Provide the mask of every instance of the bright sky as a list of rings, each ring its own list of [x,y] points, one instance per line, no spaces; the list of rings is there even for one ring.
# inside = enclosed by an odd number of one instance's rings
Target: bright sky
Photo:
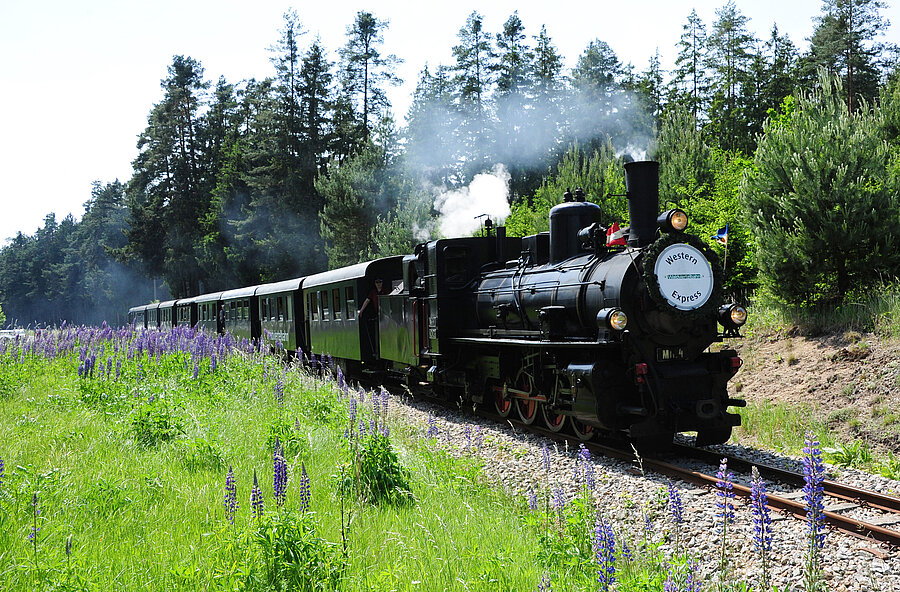
[[[129,180],[137,135],[145,128],[149,111],[163,96],[159,85],[174,54],[188,55],[202,62],[208,80],[215,81],[222,74],[230,83],[253,77],[260,79],[273,74],[268,48],[276,42],[284,12],[294,7],[308,32],[301,44],[319,35],[325,47],[333,52],[346,42],[345,29],[362,9],[390,22],[382,50],[406,60],[397,73],[407,82],[390,94],[398,121],[402,121],[422,66],[452,63],[451,49],[468,15],[476,8],[484,17],[485,29],[497,33],[510,15],[517,10],[530,38],[544,25],[569,69],[592,39],[607,41],[623,63],[632,63],[641,72],[658,47],[665,68],[671,68],[687,15],[695,8],[709,30],[725,0],[577,1],[493,0],[489,2],[406,2],[386,0],[293,3],[277,0],[236,1],[232,0],[42,0],[26,1],[4,0],[0,5],[0,111],[3,115],[0,139],[0,245],[19,230],[32,235],[49,212],[56,212],[58,221],[70,213],[80,218],[93,181]],[[741,12],[750,19],[747,27],[761,39],[767,39],[774,23],[804,50],[822,5],[821,0],[735,0]],[[894,23],[883,40],[900,42],[900,0],[890,0],[884,15]]]

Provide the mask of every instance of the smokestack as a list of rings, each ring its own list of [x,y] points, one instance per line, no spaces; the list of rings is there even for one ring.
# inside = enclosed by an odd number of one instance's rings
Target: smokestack
[[[659,212],[659,163],[655,161],[636,161],[624,165],[625,169],[626,192],[628,197],[630,228],[629,232],[628,245],[634,247],[644,247],[650,244],[656,239],[657,225],[657,219]]]

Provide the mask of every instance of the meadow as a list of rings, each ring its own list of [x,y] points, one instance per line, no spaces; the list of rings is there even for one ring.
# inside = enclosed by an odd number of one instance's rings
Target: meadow
[[[572,590],[700,590],[696,559],[676,544],[682,519],[677,488],[662,488],[656,499],[645,501],[644,524],[614,526],[597,513],[590,490],[587,464],[582,465],[583,496],[569,501],[554,499],[549,487],[518,498],[485,479],[479,452],[438,438],[436,423],[416,426],[392,411],[386,392],[349,385],[322,360],[305,367],[230,339],[191,330],[138,331],[105,327],[37,331],[32,338],[0,341],[0,590]],[[723,524],[734,510],[725,467],[720,487]],[[758,501],[761,553],[766,554],[764,492]],[[750,583],[731,581],[724,564],[719,589],[749,589]],[[818,574],[814,544],[809,577]]]

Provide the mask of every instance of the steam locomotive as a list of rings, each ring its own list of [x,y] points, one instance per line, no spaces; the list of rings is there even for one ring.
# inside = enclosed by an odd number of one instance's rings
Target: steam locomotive
[[[686,233],[687,215],[679,208],[659,214],[658,162],[646,161],[625,164],[630,223],[625,246],[607,246],[607,229],[599,224],[600,207],[579,197],[551,209],[549,232],[520,238],[506,237],[504,227],[488,227],[485,236],[434,240],[417,246],[414,254],[380,259],[301,278],[131,308],[130,321],[148,327],[190,324],[302,353],[308,360],[331,356],[347,375],[398,382],[464,403],[490,406],[504,418],[514,413],[527,425],[539,421],[552,431],[567,429],[584,440],[599,432],[623,435],[640,445],[659,446],[669,443],[676,432],[695,431],[697,445],[725,442],[741,418],[727,409],[745,404],[728,396],[727,384],[742,364],[735,350],[714,344],[737,336],[748,315],[738,304],[723,304],[723,273],[714,250],[697,237]]]

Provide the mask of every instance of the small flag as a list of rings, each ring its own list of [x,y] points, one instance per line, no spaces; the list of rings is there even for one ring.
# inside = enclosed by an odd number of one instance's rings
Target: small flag
[[[607,246],[626,245],[626,241],[625,237],[627,229],[620,229],[618,223],[614,222],[607,230],[607,240],[606,242]]]
[[[715,239],[718,242],[727,245],[728,241],[728,223],[725,227],[718,230],[717,234],[713,235],[711,238]]]

